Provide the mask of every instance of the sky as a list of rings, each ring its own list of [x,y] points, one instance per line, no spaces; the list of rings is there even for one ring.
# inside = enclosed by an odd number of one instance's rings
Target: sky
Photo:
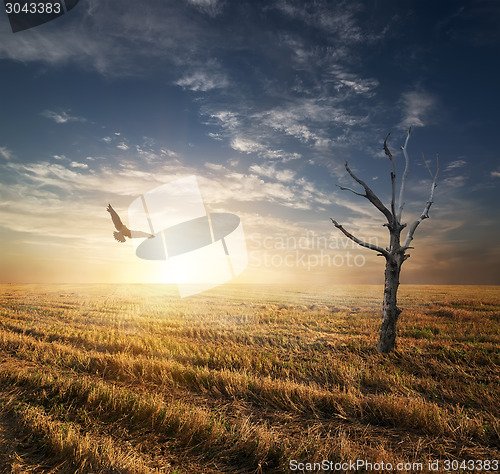
[[[401,281],[408,284],[500,284],[499,210],[500,150],[498,145],[500,64],[500,2],[493,0],[444,1],[408,0],[362,1],[226,0],[82,0],[72,10],[51,22],[13,34],[6,13],[0,13],[0,283],[165,283],[164,262],[138,259],[132,242],[120,243],[113,239],[114,228],[105,206],[110,202],[127,225],[130,204],[156,187],[195,175],[208,213],[232,213],[240,218],[246,240],[249,266],[232,282],[331,285],[344,283],[383,284],[384,258],[347,240],[330,222],[332,217],[354,235],[385,247],[389,241],[383,215],[366,200],[336,185],[360,190],[346,172],[344,162],[389,206],[391,165],[382,148],[387,133],[400,180],[405,163],[401,150],[409,127],[413,127],[407,150],[411,160],[402,221],[409,224],[421,214],[430,193],[431,177],[423,159],[434,173],[439,152],[439,179],[429,217],[416,229],[411,258],[404,263]]]

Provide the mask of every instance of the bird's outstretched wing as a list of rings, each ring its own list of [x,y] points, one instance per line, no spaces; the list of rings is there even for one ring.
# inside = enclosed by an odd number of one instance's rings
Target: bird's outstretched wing
[[[123,243],[126,241],[125,237],[132,238],[154,238],[154,235],[140,231],[132,231],[127,228],[122,222],[120,218],[116,212],[109,203],[107,209],[110,214],[114,225],[117,231],[113,233],[115,240]]]
[[[121,231],[124,225],[123,224],[120,218],[116,212],[109,203],[107,209],[107,210],[111,215],[112,220],[116,230]]]
[[[123,243],[123,242],[127,241],[126,240],[124,236],[121,232],[115,232],[117,231],[113,232],[113,233],[115,240],[116,240]]]

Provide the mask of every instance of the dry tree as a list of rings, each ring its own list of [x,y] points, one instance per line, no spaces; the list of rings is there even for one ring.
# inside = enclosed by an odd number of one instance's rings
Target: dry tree
[[[397,305],[397,293],[399,286],[401,268],[404,261],[411,256],[407,252],[413,239],[416,228],[425,219],[429,217],[429,210],[432,204],[439,170],[439,155],[437,155],[436,171],[433,175],[424,157],[424,162],[432,178],[430,194],[422,213],[409,227],[403,244],[401,244],[401,233],[408,225],[401,222],[404,205],[404,193],[409,170],[410,159],[406,150],[411,133],[411,127],[407,135],[404,146],[401,147],[405,160],[405,168],[401,179],[398,202],[396,206],[396,167],[394,159],[387,145],[387,141],[390,133],[385,138],[383,148],[392,165],[391,178],[391,200],[390,209],[388,209],[366,183],[357,177],[345,161],[345,168],[349,175],[364,189],[364,193],[342,186],[337,185],[342,190],[349,191],[358,196],[362,196],[372,203],[385,217],[387,222],[382,225],[388,228],[390,237],[389,245],[384,248],[363,241],[354,236],[335,220],[331,219],[332,223],[347,237],[361,246],[375,251],[386,259],[385,274],[385,282],[383,304],[383,315],[379,341],[377,345],[377,351],[387,353],[393,350],[395,344],[397,323],[401,310]]]

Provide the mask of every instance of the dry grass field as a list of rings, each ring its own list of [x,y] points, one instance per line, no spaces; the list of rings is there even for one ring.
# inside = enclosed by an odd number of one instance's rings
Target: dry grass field
[[[385,356],[375,351],[381,315],[382,287],[376,286],[308,288],[226,286],[186,299],[178,299],[175,288],[164,286],[117,285],[83,286],[1,285],[0,290],[0,472],[35,473],[150,473],[291,472],[291,461],[315,463],[363,460],[373,463],[422,463],[423,469],[406,467],[403,472],[427,472],[427,461],[500,459],[500,287],[400,287],[401,318],[396,352]],[[376,472],[366,467],[356,472]],[[473,472],[458,468],[452,472]]]

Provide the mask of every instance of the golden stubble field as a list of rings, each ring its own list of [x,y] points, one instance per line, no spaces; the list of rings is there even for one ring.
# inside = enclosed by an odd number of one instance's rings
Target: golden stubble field
[[[428,462],[439,460],[442,473],[445,460],[500,460],[500,287],[402,286],[400,292],[401,315],[396,353],[381,356],[375,351],[381,315],[382,286],[344,286],[333,288],[310,288],[226,286],[186,299],[178,299],[175,288],[159,285],[111,285],[85,286],[1,285],[0,290],[0,472],[35,473],[138,473],[301,472],[295,467],[313,468],[324,460],[338,463],[361,460],[367,463],[407,464],[404,472],[428,472]],[[367,464],[356,472],[377,472]],[[453,472],[472,472],[461,467]]]

